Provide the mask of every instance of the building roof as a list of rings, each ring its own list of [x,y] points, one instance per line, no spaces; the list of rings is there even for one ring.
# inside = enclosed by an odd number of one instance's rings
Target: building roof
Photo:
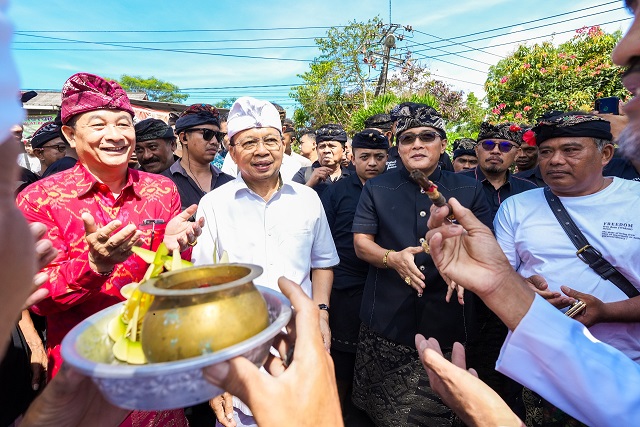
[[[36,96],[29,100],[23,104],[24,108],[29,109],[51,109],[51,107],[61,107],[61,91],[39,91]],[[142,92],[127,93],[131,101],[138,100],[147,100],[147,94]]]

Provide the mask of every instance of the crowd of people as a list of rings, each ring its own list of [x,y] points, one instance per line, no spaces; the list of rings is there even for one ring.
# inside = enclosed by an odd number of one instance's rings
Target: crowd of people
[[[364,127],[349,135],[341,124],[329,123],[299,130],[276,103],[241,96],[225,115],[209,104],[194,104],[167,123],[157,119],[137,120],[126,92],[117,83],[89,73],[76,73],[63,84],[59,117],[39,128],[30,139],[31,155],[24,151],[16,75],[5,38],[0,43],[0,115],[0,299],[3,305],[0,332],[7,344],[0,368],[3,425],[242,426],[300,425],[397,426],[511,425],[518,426],[632,425],[640,420],[640,367],[640,276],[637,213],[640,209],[640,108],[636,97],[626,104],[623,115],[550,111],[531,124],[482,122],[478,136],[449,142],[442,115],[432,106],[407,102],[367,119]],[[223,255],[231,262],[257,264],[265,271],[254,283],[284,292],[296,311],[287,332],[277,337],[263,371],[241,357],[203,369],[205,378],[227,391],[195,406],[164,411],[127,411],[107,403],[90,380],[63,363],[59,344],[68,331],[94,313],[123,300],[120,288],[143,278],[147,264],[131,251],[134,244],[154,251],[162,243],[198,266],[222,261]],[[628,1],[635,23],[613,52],[614,62],[628,68],[622,81],[635,97],[640,85],[640,4]],[[436,207],[429,193],[435,189],[449,202]],[[426,175],[433,186],[426,190],[414,174]],[[0,4],[0,26],[7,26]]]

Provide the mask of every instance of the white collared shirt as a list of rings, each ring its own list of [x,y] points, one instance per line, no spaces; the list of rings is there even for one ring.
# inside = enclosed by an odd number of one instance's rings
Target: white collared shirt
[[[307,295],[312,296],[310,274],[311,268],[325,268],[337,265],[339,260],[322,204],[314,190],[298,183],[285,182],[267,203],[258,195],[248,188],[240,173],[237,178],[205,195],[200,202],[196,218],[205,217],[205,225],[192,254],[192,261],[197,265],[211,264],[216,243],[218,257],[226,250],[230,262],[255,264],[263,267],[264,273],[253,282],[278,291],[277,280],[281,275],[301,285]]]

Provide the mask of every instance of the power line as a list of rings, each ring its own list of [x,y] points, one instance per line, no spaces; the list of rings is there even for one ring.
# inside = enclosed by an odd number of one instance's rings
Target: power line
[[[224,29],[191,29],[169,30],[18,30],[22,33],[29,33],[33,34],[38,33],[176,33],[199,32],[234,32],[257,31],[271,31],[294,30],[321,29],[342,28],[346,26],[302,26],[300,27],[282,27],[260,28],[246,28]]]
[[[109,43],[132,44],[166,44],[205,43],[216,43],[239,42],[275,41],[304,40],[311,40],[328,38],[323,36],[313,37],[299,37],[277,38],[238,39],[214,40],[171,40],[149,41],[88,41],[41,36],[19,32],[14,32],[17,35],[46,38],[65,41],[41,41],[37,42],[21,41],[15,41],[14,44],[50,44],[83,43]]]
[[[497,35],[488,36],[465,41],[465,43],[470,43],[498,37],[507,35],[511,35],[519,32],[530,31],[536,29],[564,23],[571,21],[590,17],[620,9],[624,8],[618,8],[611,10],[602,12],[598,12],[591,14],[559,21],[553,23],[545,24],[524,29],[516,30],[509,33],[505,33]],[[455,43],[447,45],[439,46],[436,46],[440,48],[455,46]],[[431,48],[427,46],[427,48],[415,51],[413,53],[422,52]]]
[[[247,47],[220,48],[204,49],[181,49],[182,51],[189,52],[202,52],[246,50],[263,50],[290,49],[315,48],[318,46],[312,45],[307,46],[291,46]],[[82,48],[73,49],[71,48],[14,48],[11,50],[20,51],[91,51],[95,52],[112,51],[131,52],[133,47],[129,47],[125,48],[102,49]]]
[[[574,32],[581,28],[575,28],[569,30],[533,37],[507,42],[487,46],[485,49],[519,43],[521,43],[542,38],[546,38],[550,36],[557,35]],[[626,21],[634,17],[627,17],[621,19],[605,22],[596,25],[600,26]],[[429,56],[433,59],[443,56],[448,56],[442,54],[438,55]],[[463,53],[470,52],[470,49],[465,51],[461,51],[458,53]]]
[[[30,37],[53,39],[64,41],[74,41],[78,43],[82,43],[106,46],[135,49],[139,50],[163,52],[168,52],[194,54],[212,56],[217,56],[250,59],[275,60],[299,62],[312,62],[312,60],[291,58],[261,57],[263,56],[236,55],[219,53],[215,53],[196,51],[187,51],[180,49],[165,49],[149,47],[135,46],[129,46],[113,43],[98,42],[84,41],[52,37],[27,34],[15,33]]]
[[[499,27],[493,28],[489,30],[478,31],[474,33],[465,34],[458,36],[448,38],[446,41],[456,40],[462,38],[470,37],[475,35],[488,33],[494,31],[503,30],[509,28],[517,27],[521,25],[530,24],[536,22],[543,21],[549,19],[567,15],[574,13],[582,12],[586,10],[592,9],[614,3],[619,3],[615,0],[609,2],[600,4],[595,6],[591,6],[567,12],[536,19],[529,21],[522,22],[518,24],[505,25],[504,27]],[[610,9],[613,10],[624,9],[624,6],[616,9]]]

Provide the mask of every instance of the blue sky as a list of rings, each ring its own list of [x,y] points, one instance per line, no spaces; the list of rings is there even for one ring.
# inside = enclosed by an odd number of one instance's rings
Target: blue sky
[[[289,97],[289,86],[301,82],[297,75],[307,70],[310,62],[318,54],[313,38],[324,36],[327,28],[309,28],[344,25],[353,20],[364,21],[377,15],[389,23],[389,0],[354,1],[342,0],[309,1],[218,1],[190,0],[176,1],[154,0],[114,1],[12,0],[9,7],[9,16],[14,22],[16,33],[13,46],[24,89],[59,90],[66,79],[75,72],[84,71],[115,78],[123,74],[151,76],[174,83],[191,95],[186,103],[207,102],[247,95],[279,102],[291,113],[296,104]],[[489,67],[514,49],[522,39],[529,44],[552,38],[559,43],[573,36],[571,29],[617,21],[602,27],[608,31],[627,28],[631,21],[622,1],[492,0],[462,0],[451,2],[424,0],[391,0],[391,22],[411,26],[415,31],[397,45],[415,51],[414,55],[436,75],[457,89],[483,95],[482,87]],[[438,41],[437,37],[446,39],[478,32],[484,33],[448,41]],[[221,54],[273,58],[265,59],[231,57]],[[284,27],[297,27],[290,30],[263,30]],[[371,71],[371,78],[377,78],[379,68]],[[124,46],[140,46],[147,50],[129,49]],[[177,50],[192,50],[200,53],[174,52]],[[565,15],[549,19],[543,19],[560,13]],[[541,21],[520,25],[515,25],[537,19]]]

